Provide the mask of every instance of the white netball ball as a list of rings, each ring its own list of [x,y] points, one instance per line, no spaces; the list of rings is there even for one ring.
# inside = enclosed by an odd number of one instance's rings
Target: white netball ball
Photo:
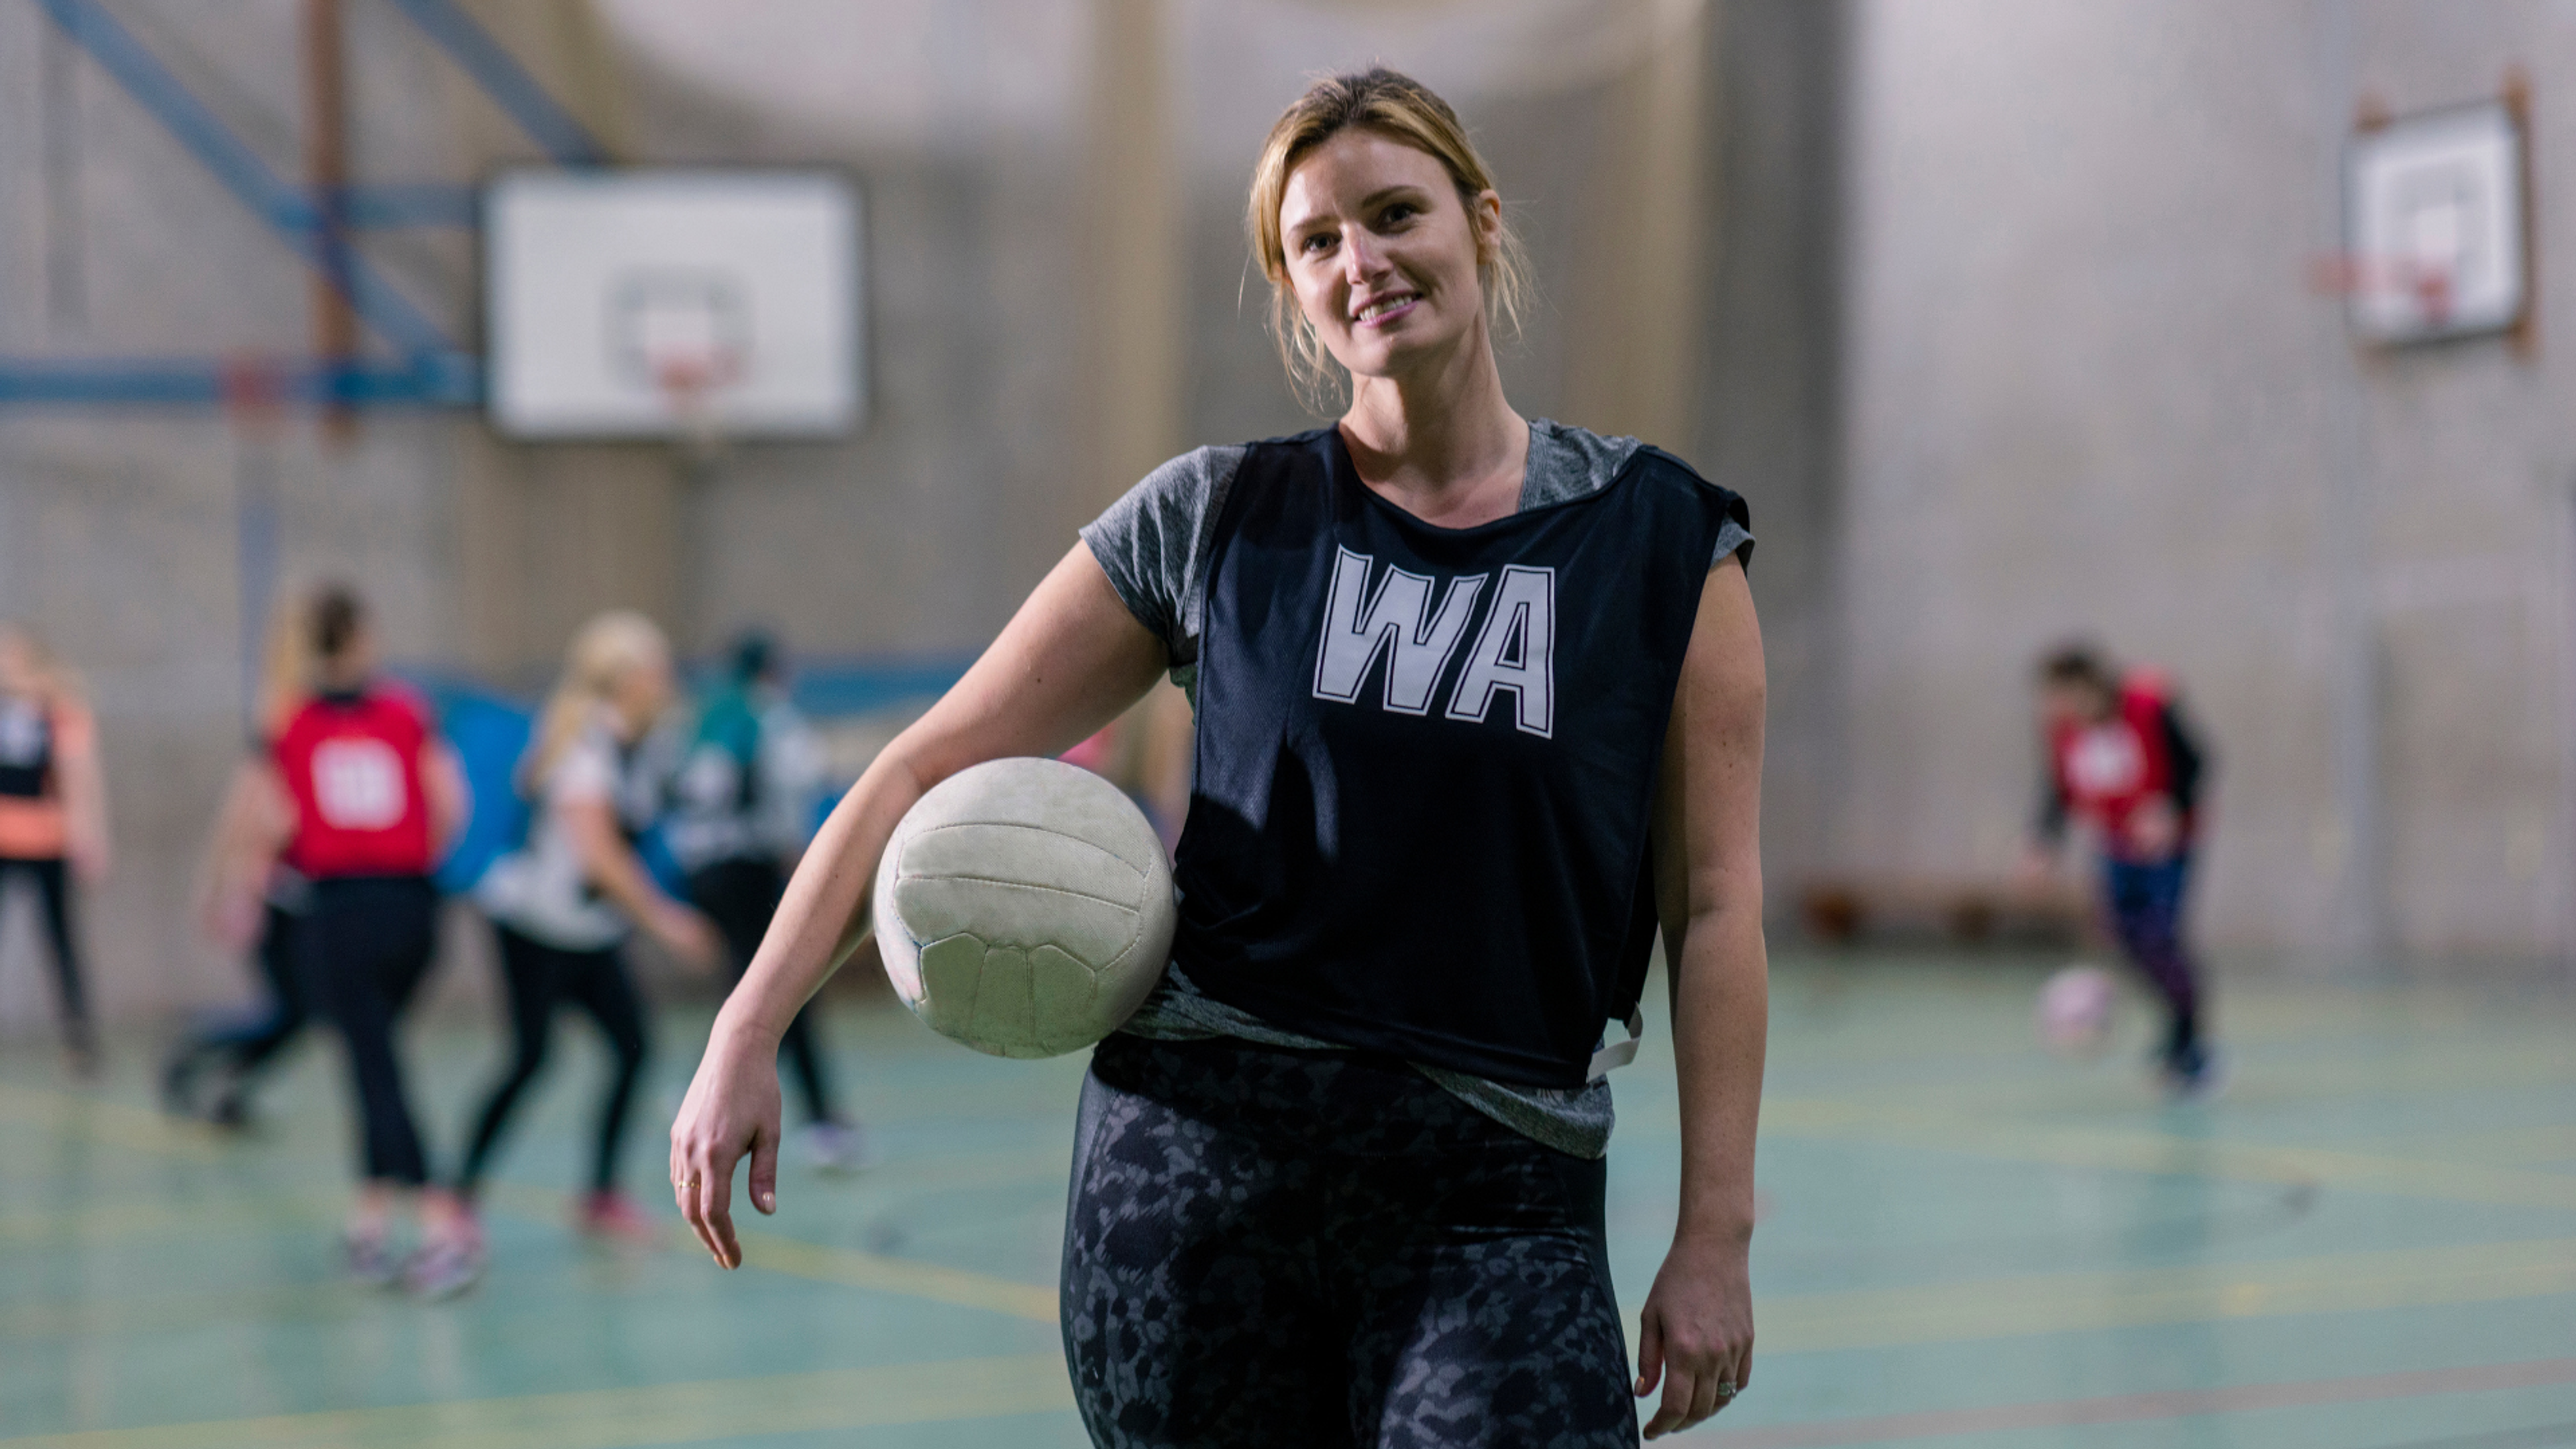
[[[2079,962],[2055,973],[2044,983],[2036,1006],[2037,1026],[2044,1045],[2054,1054],[2072,1058],[2086,1058],[2098,1055],[2109,1046],[2117,997],[2116,984],[2110,973],[2099,967]]]
[[[933,1029],[980,1051],[1019,1059],[1055,1056],[1097,1043],[1130,1016],[1161,977],[1176,924],[1173,884],[1163,845],[1143,813],[1114,786],[1088,771],[1048,758],[1008,758],[971,767],[933,787],[901,820],[881,860],[873,900],[875,927],[887,975],[906,1004]]]

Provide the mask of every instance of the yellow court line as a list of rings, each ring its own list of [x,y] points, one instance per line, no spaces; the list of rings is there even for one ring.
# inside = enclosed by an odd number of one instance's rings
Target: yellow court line
[[[0,1214],[0,1246],[49,1249],[160,1235],[205,1236],[225,1232],[272,1231],[282,1226],[333,1222],[335,1201],[314,1193],[249,1196],[226,1195],[197,1201],[105,1203],[91,1207]]]
[[[221,1147],[207,1139],[203,1129],[173,1122],[158,1112],[86,1096],[0,1085],[0,1123],[35,1127],[76,1126],[88,1138],[111,1146],[154,1154],[210,1161],[222,1156]]]
[[[1074,1405],[1060,1355],[1026,1355],[307,1413],[0,1439],[8,1449],[328,1449],[361,1444],[378,1449],[608,1449],[1065,1411]]]
[[[2576,1294],[2576,1237],[2317,1256],[2255,1263],[2106,1271],[1946,1282],[1899,1289],[1759,1297],[1755,1305],[1759,1347],[1766,1352],[1812,1352],[2327,1313],[2357,1312]]]
[[[744,1248],[745,1266],[831,1285],[892,1294],[992,1312],[1050,1324],[1058,1322],[1057,1290],[936,1264],[812,1242],[745,1226],[737,1221],[737,1238]],[[560,1221],[562,1198],[540,1189],[496,1182],[485,1189],[485,1201],[522,1218]],[[664,1244],[674,1251],[704,1260],[705,1250],[685,1226],[674,1226]]]
[[[1058,1321],[1056,1289],[919,1261],[819,1244],[744,1226],[738,1232],[748,1266],[831,1285],[887,1293],[1051,1323]],[[219,1154],[214,1144],[189,1137],[155,1112],[33,1089],[0,1087],[0,1117],[46,1124],[74,1121],[99,1140],[140,1152],[196,1158]],[[67,1224],[62,1213],[0,1216],[0,1242],[45,1241],[48,1234],[75,1232],[85,1241],[122,1232],[142,1233],[189,1225],[207,1226],[239,1219],[237,1203],[195,1209],[138,1205],[124,1212],[81,1213],[82,1222]],[[497,1182],[484,1189],[485,1202],[517,1217],[561,1222],[565,1200],[544,1190]],[[275,1198],[280,1210],[311,1216],[319,1199]],[[692,1255],[704,1252],[685,1229],[675,1228],[668,1245]]]
[[[2058,1127],[1970,1118],[1828,1099],[1772,1099],[1763,1105],[1763,1128],[1780,1135],[1962,1152],[2004,1160],[2282,1185],[2318,1185],[2453,1202],[2576,1211],[2576,1175],[2308,1148],[2246,1144],[2152,1133]]]

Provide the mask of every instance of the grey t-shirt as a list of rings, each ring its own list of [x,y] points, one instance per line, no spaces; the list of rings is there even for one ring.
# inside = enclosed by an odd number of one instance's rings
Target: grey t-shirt
[[[1221,445],[1181,454],[1157,468],[1080,533],[1125,605],[1167,646],[1173,680],[1195,697],[1204,588],[1217,518],[1248,449]],[[1603,1156],[1615,1121],[1607,1079],[1574,1090],[1501,1083],[1419,1063],[1415,1068],[1477,1110],[1548,1146],[1588,1159]],[[1642,445],[1632,437],[1610,437],[1534,418],[1519,508],[1524,511],[1581,497],[1607,486]],[[1231,1038],[1314,1050],[1338,1045],[1277,1028],[1246,1012],[1204,996],[1176,966],[1123,1030],[1154,1039]],[[1749,560],[1753,538],[1731,521],[1719,536],[1711,567],[1732,553]]]

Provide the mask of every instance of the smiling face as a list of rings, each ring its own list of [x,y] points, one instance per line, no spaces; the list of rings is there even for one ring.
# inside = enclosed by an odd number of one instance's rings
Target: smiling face
[[[1355,127],[1339,131],[1298,161],[1283,192],[1280,221],[1286,268],[1299,308],[1333,356],[1357,378],[1393,377],[1485,337],[1485,317],[1479,266],[1491,256],[1500,227],[1500,198],[1490,190],[1465,200],[1437,157],[1375,131]]]

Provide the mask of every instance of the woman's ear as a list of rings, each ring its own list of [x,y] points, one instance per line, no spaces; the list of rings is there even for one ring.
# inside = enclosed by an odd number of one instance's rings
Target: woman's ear
[[[1469,209],[1477,238],[1478,258],[1480,266],[1492,264],[1499,257],[1502,226],[1502,201],[1497,191],[1488,188],[1470,199]]]

